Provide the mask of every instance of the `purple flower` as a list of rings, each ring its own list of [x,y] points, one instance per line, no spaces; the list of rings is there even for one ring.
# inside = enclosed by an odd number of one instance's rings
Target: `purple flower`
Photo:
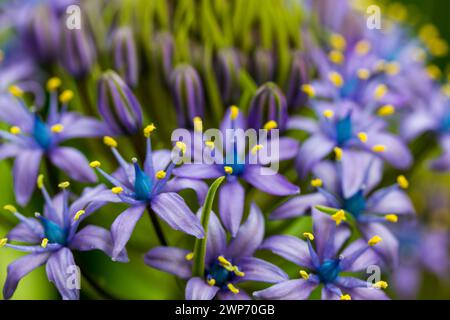
[[[397,222],[399,216],[411,216],[415,211],[411,201],[406,193],[402,190],[408,187],[408,182],[405,177],[399,176],[396,184],[373,191],[382,178],[382,161],[366,153],[345,151],[341,160],[336,163],[325,161],[317,165],[313,171],[316,178],[310,183],[317,188],[317,192],[292,198],[275,210],[271,215],[271,219],[284,219],[304,215],[315,206],[322,205],[344,210],[352,217],[365,239],[367,240],[377,234],[383,237],[384,241],[374,249],[383,259],[385,263],[395,266],[398,260],[398,245],[397,241],[388,228],[382,225],[383,222]]]
[[[116,30],[113,35],[112,48],[113,46],[114,64],[115,68],[124,79],[129,86],[134,87],[138,84],[138,75],[139,71],[137,51],[136,46],[131,28],[127,27],[123,27]]]
[[[86,188],[82,195],[69,205],[68,182],[64,182],[59,185],[64,190],[52,199],[43,184],[43,175],[38,180],[38,185],[42,192],[45,199],[45,205],[43,215],[36,213],[36,218],[28,218],[19,213],[14,206],[8,205],[4,208],[12,213],[21,222],[10,231],[6,238],[0,240],[1,245],[10,248],[29,253],[29,254],[17,260],[9,265],[7,271],[7,277],[4,285],[3,292],[5,299],[9,299],[14,293],[20,280],[33,270],[45,264],[48,279],[55,285],[64,300],[69,300],[79,299],[79,279],[75,280],[74,286],[68,286],[70,275],[67,271],[77,267],[71,250],[85,251],[96,250],[101,250],[111,257],[113,249],[110,231],[100,227],[89,225],[78,231],[79,224],[99,208],[104,200],[99,195],[106,188],[101,185],[95,188]],[[122,262],[128,262],[127,252],[123,251],[117,255],[116,260]],[[10,241],[25,243],[30,245],[19,245],[6,243]]]
[[[350,230],[340,223],[337,227],[337,222],[332,220],[330,216],[315,210],[313,211],[314,233],[304,233],[306,241],[287,235],[281,235],[273,236],[264,241],[260,248],[266,249],[303,268],[299,272],[301,279],[286,280],[264,290],[255,292],[254,296],[265,299],[277,299],[304,300],[308,298],[313,290],[322,284],[322,299],[357,299],[367,300],[372,299],[389,299],[381,289],[387,287],[387,282],[379,281],[373,284],[341,273],[353,273],[362,271],[378,262],[378,258],[371,249],[384,239],[376,235],[366,243],[362,240],[357,240],[345,247],[344,245],[350,236]],[[314,249],[312,242],[316,243]]]
[[[51,78],[47,84],[50,94],[49,111],[45,122],[34,109],[29,110],[22,98],[23,90],[16,86],[12,86],[10,92],[18,98],[13,105],[5,104],[0,104],[0,118],[12,126],[9,131],[0,131],[0,138],[4,139],[6,142],[0,146],[0,159],[15,157],[13,172],[15,192],[17,201],[20,205],[25,205],[29,200],[36,186],[28,181],[34,181],[37,177],[41,161],[44,156],[54,165],[62,170],[75,180],[83,182],[96,182],[96,177],[84,155],[75,148],[60,146],[62,142],[75,138],[83,138],[94,137],[105,134],[105,128],[102,123],[94,119],[82,116],[77,113],[67,111],[68,104],[74,94],[69,90],[65,90],[58,96],[58,87],[61,81],[57,78]],[[62,105],[59,111],[59,101]]]
[[[173,69],[174,42],[172,35],[168,32],[160,32],[155,34],[153,41],[152,46],[153,53],[155,57],[155,65],[160,68],[165,82],[168,84],[170,79],[170,75]]]
[[[252,74],[257,84],[261,84],[270,81],[274,80],[275,74],[275,61],[274,54],[271,50],[258,48],[255,51],[253,59],[251,61],[251,66]]]
[[[189,208],[181,196],[176,193],[181,190],[190,188],[197,192],[199,202],[203,202],[207,192],[207,186],[204,182],[177,178],[169,180],[176,164],[171,158],[171,152],[167,150],[152,151],[150,135],[155,128],[152,124],[143,129],[147,142],[146,155],[143,169],[139,166],[137,158],[133,158],[131,163],[127,162],[116,149],[118,145],[112,137],[105,137],[104,141],[111,149],[120,166],[114,174],[110,175],[100,168],[100,162],[96,161],[91,162],[91,166],[95,168],[100,174],[115,187],[107,191],[109,201],[128,204],[129,208],[120,214],[111,226],[111,231],[114,243],[113,260],[123,250],[131,236],[136,224],[146,209],[153,211],[172,228],[200,238],[204,237],[204,231],[198,219]],[[178,144],[175,151],[184,153],[186,146]]]
[[[293,57],[292,58],[290,70],[289,79],[286,86],[286,98],[289,111],[290,110],[295,110],[304,105],[307,100],[307,95],[299,89],[304,84],[309,83],[309,78],[307,66],[306,58],[304,53],[300,51],[296,51],[292,53]]]
[[[229,134],[239,134],[238,129],[245,128],[245,119],[240,113],[238,107],[230,107],[221,126],[222,137],[228,137],[224,143],[224,150],[227,155],[222,155],[218,149],[212,148],[212,153],[217,161],[216,163],[208,164],[186,164],[174,170],[174,174],[183,178],[194,179],[213,179],[227,174],[227,181],[221,188],[219,198],[220,215],[223,223],[227,230],[231,232],[232,236],[236,236],[242,217],[244,209],[244,203],[245,191],[238,179],[243,179],[254,187],[264,192],[274,195],[282,196],[295,194],[300,192],[299,188],[291,183],[285,178],[270,168],[264,166],[259,164],[253,164],[250,160],[254,158],[260,148],[265,146],[259,145],[253,146],[248,154],[245,154],[245,150],[239,150],[244,146],[238,146],[237,138]]]
[[[227,49],[222,49],[218,52],[215,63],[215,73],[216,77],[220,90],[222,98],[223,103],[227,105],[233,101],[237,101],[240,95],[239,74],[242,66],[240,60],[239,51],[233,48],[225,48]]]
[[[146,264],[150,266],[175,275],[183,279],[189,279],[186,286],[186,300],[210,300],[216,298],[224,300],[245,299],[250,299],[247,293],[239,289],[234,285],[247,281],[254,281],[270,283],[276,283],[287,279],[287,275],[275,265],[258,258],[253,257],[254,253],[260,245],[264,236],[264,218],[258,207],[253,204],[246,222],[239,227],[236,237],[227,243],[226,233],[216,215],[211,213],[208,229],[208,234],[206,247],[205,270],[203,277],[192,277],[192,264],[193,254],[186,250],[173,247],[158,247],[149,251],[144,258]]]

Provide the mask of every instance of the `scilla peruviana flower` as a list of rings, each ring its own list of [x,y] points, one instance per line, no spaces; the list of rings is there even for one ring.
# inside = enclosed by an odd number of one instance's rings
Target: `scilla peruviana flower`
[[[74,250],[82,251],[103,250],[107,255],[112,256],[113,247],[111,233],[107,230],[98,226],[88,225],[78,231],[79,224],[99,208],[104,200],[98,195],[106,188],[101,185],[97,187],[85,189],[79,198],[69,204],[70,193],[67,189],[70,182],[61,182],[58,186],[64,190],[52,199],[44,186],[43,175],[38,178],[37,184],[45,199],[45,205],[43,214],[36,213],[36,218],[31,218],[24,216],[12,205],[7,205],[3,208],[11,213],[21,222],[8,233],[7,237],[0,240],[0,246],[30,253],[8,265],[6,281],[3,290],[4,299],[9,299],[14,293],[20,280],[29,273],[40,266],[45,264],[48,279],[55,285],[64,300],[72,300],[79,299],[79,287],[74,282],[72,286],[68,286],[68,270],[76,266],[72,252]],[[123,250],[116,257],[117,262],[128,262],[127,253]],[[27,245],[17,245],[9,242],[14,241],[29,244]]]

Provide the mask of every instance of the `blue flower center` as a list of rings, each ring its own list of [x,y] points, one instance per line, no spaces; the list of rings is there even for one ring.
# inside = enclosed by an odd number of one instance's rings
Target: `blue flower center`
[[[47,150],[51,145],[52,141],[52,137],[51,132],[48,127],[40,118],[36,113],[34,120],[33,132],[33,136],[35,140],[43,149]]]
[[[444,116],[442,120],[441,126],[441,130],[445,133],[450,133],[450,109]]]
[[[206,272],[206,276],[207,280],[212,279],[216,280],[215,281],[215,285],[222,288],[222,287],[226,287],[229,282],[232,281],[235,276],[236,275],[232,272],[228,270],[219,263],[220,262],[215,261]]]
[[[344,118],[337,121],[335,125],[336,133],[336,140],[338,145],[341,146],[351,139],[353,135],[352,128],[351,115],[349,114]]]
[[[65,245],[67,241],[67,231],[62,228],[57,224],[50,220],[45,218],[46,217],[40,217],[40,221],[44,229],[45,236],[49,241],[51,243],[55,243],[63,245]]]
[[[153,184],[149,177],[141,169],[137,163],[138,162],[134,162],[135,174],[135,180],[134,187],[135,197],[137,200],[141,200],[145,201],[149,199],[150,199]]]
[[[359,82],[359,80],[355,77],[352,78],[346,81],[340,90],[340,96],[344,98],[352,96],[356,89],[357,89]]]
[[[364,196],[364,194],[362,190],[358,191],[354,195],[349,198],[345,199],[344,200],[343,206],[345,210],[351,213],[356,219],[362,214],[365,209],[366,205],[366,200]]]
[[[331,283],[335,281],[339,274],[341,270],[340,269],[340,260],[338,259],[327,259],[329,260],[325,260],[317,270],[319,279],[320,279],[322,283]]]
[[[227,167],[231,167],[233,171],[232,174],[234,176],[238,176],[244,173],[245,169],[245,162],[244,162],[240,160],[236,150],[234,153],[234,158],[232,161],[228,162],[229,159],[225,159],[225,163],[223,166],[223,168]],[[223,169],[225,173],[225,169]]]

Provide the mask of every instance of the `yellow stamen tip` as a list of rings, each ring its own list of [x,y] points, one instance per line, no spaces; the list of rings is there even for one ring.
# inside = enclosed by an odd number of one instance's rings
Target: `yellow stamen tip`
[[[266,122],[263,128],[266,130],[270,130],[275,129],[278,127],[278,123],[274,120],[269,120],[271,121]]]
[[[7,243],[8,242],[8,238],[3,238],[1,239],[0,240],[0,248],[4,247]]]
[[[104,144],[108,146],[108,147],[115,148],[119,145],[118,144],[117,141],[113,138],[109,136],[105,136],[103,139]]]
[[[207,280],[208,285],[210,286],[214,286],[216,284],[216,280],[213,278],[211,278]]]
[[[306,271],[302,270],[300,270],[299,273],[302,278],[306,280],[310,279],[309,278],[309,275]]]
[[[377,114],[382,117],[389,116],[395,113],[395,107],[393,105],[389,104],[383,106],[378,109]]]
[[[365,40],[359,40],[355,46],[355,51],[357,54],[362,56],[367,54],[371,49],[371,45],[369,41]]]
[[[357,135],[359,139],[362,143],[366,143],[368,141],[368,137],[366,133],[364,132],[359,132]]]
[[[102,164],[98,161],[91,161],[93,162],[89,162],[91,163],[89,164],[91,168],[99,168],[101,165]]]
[[[403,189],[407,189],[409,186],[409,182],[406,178],[405,176],[401,175],[397,177],[397,182],[399,186]]]
[[[304,232],[303,235],[306,239],[307,238],[311,241],[315,240],[314,239],[314,235],[313,234],[308,232]]]
[[[114,187],[111,189],[112,193],[116,194],[120,194],[124,191],[122,187],[116,186],[118,187]]]
[[[388,283],[385,281],[379,281],[374,284],[373,285],[374,288],[381,289],[386,289],[388,287]]]
[[[254,155],[256,155],[256,153],[264,148],[264,146],[260,144],[257,145],[256,145],[251,149],[251,153]]]
[[[335,155],[336,160],[339,161],[342,159],[343,154],[343,150],[341,148],[337,147],[336,146],[333,150]]]
[[[344,37],[342,35],[334,33],[330,35],[330,45],[336,50],[342,51],[343,50],[346,48],[346,41]]]
[[[12,126],[10,129],[10,133],[14,135],[17,135],[21,133],[21,131],[20,127],[16,126]]]
[[[206,140],[205,145],[211,149],[214,149],[215,147],[215,145],[213,141],[207,141]]]
[[[332,110],[328,109],[324,110],[326,111],[323,111],[324,118],[325,117],[329,119],[333,117],[334,116],[334,112]]]
[[[15,207],[12,205],[5,205],[3,208],[3,209],[8,211],[12,213],[16,213],[17,211],[16,207]]]
[[[348,294],[344,294],[346,295],[342,295],[340,296],[340,300],[351,300],[351,296]]]
[[[374,93],[374,97],[376,100],[380,100],[381,99],[387,94],[388,90],[387,86],[383,84],[379,84],[375,89]]]
[[[345,212],[344,210],[339,210],[334,214],[330,217],[336,222],[336,225],[340,225],[342,221],[346,221],[346,217]]]
[[[232,266],[231,262],[226,259],[225,257],[221,256],[220,256],[217,258],[220,264],[224,266]]]
[[[336,50],[332,50],[328,55],[329,60],[333,63],[337,64],[341,64],[343,63],[345,58],[341,51]]]
[[[191,252],[185,255],[185,260],[189,261],[193,260],[194,256],[194,254],[195,253]]]
[[[344,81],[341,75],[337,72],[332,72],[328,75],[328,79],[333,83],[333,85],[339,88],[343,87]]]
[[[239,270],[237,266],[234,267],[234,272],[236,276],[240,277],[244,277],[245,275],[245,273]]]
[[[370,240],[369,238],[368,244],[369,246],[373,246],[377,244],[382,241],[382,238],[380,236],[377,235],[373,236]]]
[[[60,94],[59,99],[59,101],[62,103],[67,103],[73,99],[74,95],[73,91],[69,90],[65,90]]]
[[[70,182],[66,181],[59,183],[58,186],[59,188],[64,189],[68,188],[70,186]]]
[[[392,62],[385,65],[385,71],[387,74],[392,76],[398,74],[400,71],[400,66],[398,62]]]
[[[160,180],[164,179],[166,176],[166,172],[161,170],[156,173],[156,178]]]
[[[238,117],[239,113],[239,108],[235,106],[231,106],[230,109],[230,116],[231,120],[235,120]]]
[[[40,174],[37,179],[37,187],[40,189],[42,189],[44,185],[44,175],[42,174]]]
[[[237,294],[239,293],[239,289],[236,288],[233,284],[229,283],[228,282],[227,287],[233,294]]]
[[[24,93],[22,89],[20,87],[13,85],[9,87],[9,91],[11,95],[12,94],[15,97],[22,97]]]
[[[429,77],[433,80],[438,80],[442,75],[442,71],[435,65],[429,65],[426,69],[426,71]]]
[[[60,133],[64,130],[64,126],[61,124],[56,124],[51,127],[51,131],[54,133]]]
[[[398,221],[398,216],[394,214],[389,214],[385,216],[385,219],[390,222],[393,223],[397,223]]]
[[[176,147],[180,150],[182,154],[185,154],[187,149],[187,148],[186,144],[180,141],[177,141],[176,143]]]
[[[47,238],[43,238],[41,242],[41,246],[42,248],[46,248],[48,244],[49,240]]]
[[[314,187],[321,187],[323,184],[322,180],[318,178],[314,179],[311,182],[311,186]]]
[[[143,133],[144,131],[144,135],[146,138],[150,137],[151,133],[156,129],[156,126],[153,124],[149,124],[151,125],[148,125],[144,128]]]
[[[47,85],[46,86],[48,91],[53,91],[60,87],[61,85],[61,79],[57,77],[52,77],[47,81]]]
[[[386,146],[379,144],[377,145],[376,145],[372,147],[372,151],[377,153],[381,153],[386,151]]]
[[[83,214],[85,214],[85,210],[80,210],[78,211],[77,211],[74,217],[74,220],[77,221],[78,221]]]
[[[312,85],[308,84],[303,84],[301,87],[302,92],[303,92],[309,96],[311,98],[313,98],[314,97],[316,93],[314,87]]]
[[[199,117],[194,117],[193,121],[194,129],[197,132],[202,132],[203,130],[203,122],[201,118]]]
[[[226,174],[231,175],[233,172],[233,168],[229,166],[225,166],[224,169],[225,173],[228,173]]]
[[[357,74],[358,78],[362,80],[367,80],[370,76],[370,71],[368,69],[362,68],[360,69],[358,69]]]

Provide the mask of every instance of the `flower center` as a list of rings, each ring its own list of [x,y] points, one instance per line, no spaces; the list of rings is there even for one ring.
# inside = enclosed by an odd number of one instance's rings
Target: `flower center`
[[[234,271],[230,271],[220,263],[217,261],[215,261],[206,272],[206,276],[207,280],[215,279],[215,286],[221,287],[226,287],[229,282],[235,277]]]
[[[45,236],[48,240],[51,243],[55,243],[63,245],[65,245],[67,241],[67,231],[63,229],[57,224],[50,220],[44,217],[40,216],[39,218],[42,225],[44,229]]]
[[[236,150],[234,153],[234,159],[230,160],[232,161],[227,161],[230,159],[225,159],[225,163],[223,166],[224,169],[223,169],[226,174],[225,167],[229,167],[232,168],[232,172],[231,175],[236,176],[238,176],[244,173],[245,169],[245,163],[239,159],[239,155],[238,157]]]
[[[441,125],[442,131],[446,133],[450,133],[450,109],[444,116]]]
[[[337,121],[335,125],[336,133],[336,137],[337,143],[340,147],[341,146],[351,139],[353,135],[352,128],[351,115],[349,114],[344,118]]]
[[[350,97],[355,91],[358,85],[359,81],[357,78],[353,77],[344,83],[343,87],[341,88],[340,93],[341,97],[345,98],[346,97]]]
[[[33,132],[33,136],[35,140],[43,149],[47,149],[50,147],[52,140],[52,136],[50,131],[47,125],[41,120],[37,114],[36,113],[34,120]]]
[[[153,184],[149,177],[142,171],[137,162],[133,160],[135,171],[135,179],[134,188],[135,196],[137,200],[148,200],[150,197]]]
[[[335,281],[335,280],[338,276],[341,270],[339,265],[341,260],[337,259],[333,260],[329,259],[330,260],[325,260],[317,270],[319,278],[320,278],[321,282],[326,283],[330,283]]]
[[[344,199],[344,203],[343,206],[346,211],[351,213],[356,219],[360,216],[365,209],[366,205],[366,200],[365,198],[362,190],[361,190],[357,192],[352,196],[350,198]]]

